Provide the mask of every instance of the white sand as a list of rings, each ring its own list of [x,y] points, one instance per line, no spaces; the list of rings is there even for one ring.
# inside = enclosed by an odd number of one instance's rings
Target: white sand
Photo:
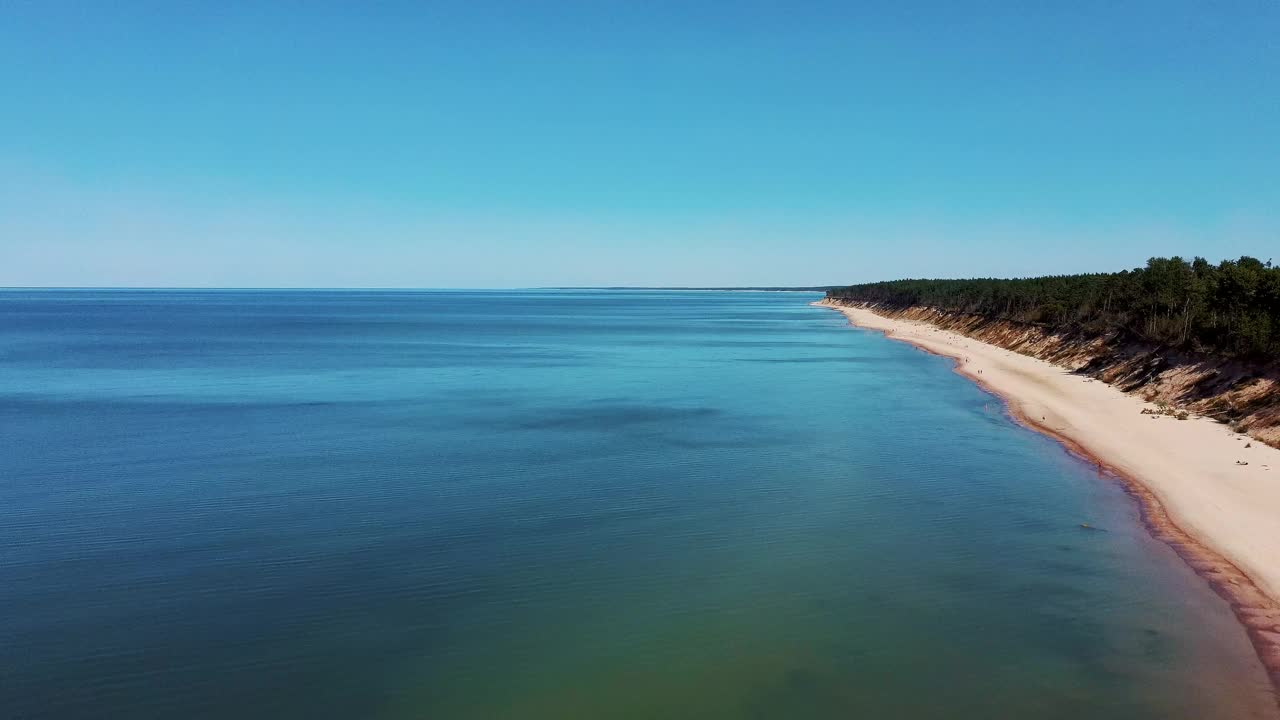
[[[1242,572],[1273,600],[1280,599],[1280,451],[1229,430],[1225,425],[1202,417],[1181,421],[1169,416],[1142,415],[1141,410],[1155,406],[1103,383],[1078,376],[1052,364],[921,323],[886,318],[863,308],[835,307],[859,327],[884,331],[886,335],[957,360],[957,369],[1004,398],[1018,417],[1072,442],[1097,459],[1145,487],[1162,505],[1167,519],[1210,551],[1215,551]]]

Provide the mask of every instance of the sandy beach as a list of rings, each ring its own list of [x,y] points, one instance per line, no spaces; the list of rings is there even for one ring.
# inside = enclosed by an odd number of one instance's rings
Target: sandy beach
[[[1004,399],[1016,419],[1063,442],[1067,448],[1121,478],[1141,503],[1143,519],[1154,535],[1173,548],[1231,604],[1246,629],[1274,683],[1280,688],[1280,522],[1280,451],[1248,438],[1211,419],[1193,417],[1185,420],[1142,413],[1155,406],[1099,381],[1079,376],[1055,365],[925,324],[888,318],[866,309],[833,305],[823,301],[816,304],[841,311],[855,326],[884,332],[886,336],[956,360],[956,370]]]

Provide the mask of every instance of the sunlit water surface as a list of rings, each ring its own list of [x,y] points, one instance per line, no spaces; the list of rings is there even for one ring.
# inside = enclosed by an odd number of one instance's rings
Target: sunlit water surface
[[[662,292],[335,292],[4,291],[0,305],[0,716],[26,718],[1197,718],[1263,717],[1273,706],[1262,670],[1226,607],[1166,549],[1143,535],[1133,503],[1115,483],[1007,418],[999,402],[953,373],[949,362],[855,328],[801,294]]]

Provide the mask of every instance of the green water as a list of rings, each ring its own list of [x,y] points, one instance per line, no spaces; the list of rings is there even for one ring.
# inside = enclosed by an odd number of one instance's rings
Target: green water
[[[5,717],[34,718],[1226,718],[1275,717],[1263,670],[1226,606],[1167,549],[1147,537],[1120,486],[1004,416],[1000,403],[952,372],[949,362],[853,328],[799,294],[567,292],[63,292],[0,293],[0,707]]]

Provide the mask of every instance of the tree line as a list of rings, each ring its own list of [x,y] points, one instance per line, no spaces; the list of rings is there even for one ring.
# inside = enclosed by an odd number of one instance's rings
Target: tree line
[[[1248,256],[1215,264],[1198,257],[1189,262],[1178,256],[1167,258],[1151,258],[1144,267],[1119,272],[1010,279],[910,279],[853,285],[830,290],[827,297],[880,304],[898,308],[921,306],[1041,325],[1057,331],[1078,330],[1093,334],[1120,332],[1157,344],[1225,355],[1271,359],[1280,358],[1280,268]]]

